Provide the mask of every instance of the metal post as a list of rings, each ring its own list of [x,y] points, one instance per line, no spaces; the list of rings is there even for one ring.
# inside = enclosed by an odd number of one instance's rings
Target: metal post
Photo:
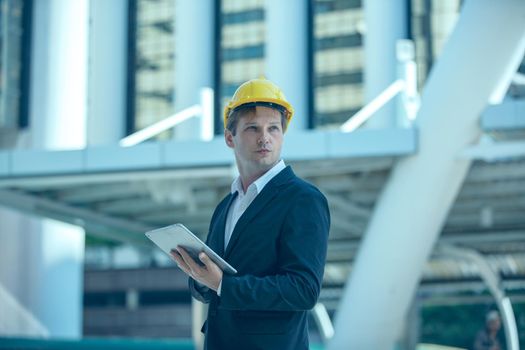
[[[323,303],[317,303],[312,311],[314,318],[320,332],[322,338],[325,343],[333,337],[334,333],[334,328],[325,306]]]
[[[419,97],[417,89],[417,69],[415,61],[415,49],[413,41],[404,39],[402,40],[398,40],[396,46],[396,55],[398,63],[398,78],[405,82],[404,88],[401,92],[397,100],[397,120],[396,125],[397,127],[406,128],[412,126],[419,108]]]
[[[214,93],[213,89],[209,88],[203,88],[201,91],[201,140],[205,141],[209,141],[213,139],[214,135],[214,110],[213,106],[214,98]]]

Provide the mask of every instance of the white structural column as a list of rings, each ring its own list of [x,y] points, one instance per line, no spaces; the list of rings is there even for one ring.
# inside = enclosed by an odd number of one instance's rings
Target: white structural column
[[[407,0],[393,0],[389,1],[377,0],[367,0],[363,2],[366,27],[364,38],[364,79],[365,103],[370,102],[382,92],[398,78],[398,64],[396,58],[396,46],[397,40],[407,38],[408,19],[407,14]],[[396,126],[396,104],[394,99],[381,108],[367,123],[365,127],[374,128],[391,128]]]
[[[479,138],[480,133],[478,119],[492,93],[502,83],[501,76],[510,68],[517,69],[517,57],[523,57],[525,42],[525,29],[524,25],[525,2],[521,0],[480,0],[465,2],[458,22],[430,76],[422,96],[421,108],[418,115],[420,130],[420,145],[418,154],[400,161],[395,167],[379,199],[368,226],[341,301],[336,318],[335,336],[327,349],[361,349],[390,350],[399,335],[422,274],[422,270],[434,246],[450,208],[463,182],[470,165],[470,161],[457,158],[460,153]],[[497,31],[485,30],[498,27]]]
[[[214,52],[213,48],[214,42],[214,0],[191,1],[183,0],[177,0],[175,8],[175,106],[176,113],[196,104],[201,104],[202,93],[204,88],[213,88],[214,66]],[[205,308],[203,304],[197,301],[192,301],[192,335],[197,348],[202,348],[203,336],[200,331],[205,317]],[[191,118],[174,129],[174,137],[179,140],[192,139],[200,139],[202,130],[201,121],[196,118]]]
[[[214,50],[214,35],[215,29],[214,20],[214,0],[191,1],[177,0],[175,4],[175,101],[175,113],[201,102],[202,88],[213,88],[215,55]],[[191,118],[175,128],[174,137],[179,140],[192,139],[199,139],[201,134],[201,123],[197,118]]]
[[[34,148],[47,149],[75,149],[83,148],[86,143],[87,70],[87,62],[89,14],[89,0],[70,1],[66,0],[46,0],[35,2],[31,72],[30,125]]]
[[[128,0],[90,0],[90,13],[89,48],[90,53],[89,66],[88,93],[89,97],[87,121],[87,145],[103,145],[116,144],[125,135],[127,68],[127,37],[128,15]]]
[[[289,131],[308,129],[308,82],[307,47],[308,1],[300,0],[266,0],[266,44],[265,53],[267,78],[276,83],[284,92],[286,97],[294,108],[295,112]]]
[[[208,304],[204,304],[196,299],[192,298],[191,302],[192,312],[192,338],[194,342],[194,346],[195,350],[200,350],[204,349],[204,336],[201,330],[202,326],[207,318]]]
[[[54,221],[28,217],[3,209],[0,220],[0,282],[16,303],[33,315],[52,337],[79,337],[82,333],[82,308],[84,233],[82,229]],[[81,148],[85,146],[85,131],[87,96],[87,61],[89,6],[88,0],[40,0],[34,2],[33,37],[31,73],[30,137],[33,149],[62,149]],[[24,334],[40,334],[35,330],[28,330],[22,324],[19,329],[10,328],[11,335]]]
[[[9,292],[5,290],[0,283],[0,312],[4,315],[9,315],[9,317],[4,317],[0,318],[0,335],[13,335],[15,334],[19,336],[40,336],[44,337],[48,335],[47,329],[34,317],[32,313],[27,311],[25,307],[19,303],[17,299]]]
[[[86,144],[88,54],[89,0],[49,0],[36,2],[34,29],[35,36],[32,61],[31,98],[38,96],[43,100],[33,100],[30,113],[31,132],[34,137],[33,148],[64,149],[84,148]],[[82,335],[82,313],[84,234],[83,229],[43,218],[30,232],[18,232],[19,237],[30,235],[31,249],[35,258],[25,266],[34,274],[35,281],[28,280],[28,287],[32,292],[35,304],[31,309],[35,311],[35,315],[48,329],[51,336],[78,337]],[[49,30],[46,35],[40,37],[36,32],[45,27]],[[40,12],[38,7],[48,5],[47,11]]]

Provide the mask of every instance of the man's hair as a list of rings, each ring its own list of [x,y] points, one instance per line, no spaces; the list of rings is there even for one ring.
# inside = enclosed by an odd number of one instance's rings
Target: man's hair
[[[486,315],[486,323],[488,323],[494,320],[500,320],[500,316],[498,312],[499,311],[494,310],[490,310]]]
[[[256,114],[256,105],[250,105],[248,106],[240,106],[232,110],[228,116],[226,127],[232,134],[234,137],[236,134],[236,130],[239,120],[243,117],[247,115],[252,113]],[[270,107],[279,112],[281,116],[281,123],[283,132],[286,128],[287,120],[284,112],[277,108]]]

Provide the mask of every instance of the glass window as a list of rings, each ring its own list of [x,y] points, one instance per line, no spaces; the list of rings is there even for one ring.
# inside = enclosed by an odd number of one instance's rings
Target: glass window
[[[130,122],[128,126],[128,132],[133,133],[169,116],[174,113],[175,90],[174,86],[175,76],[174,70],[175,48],[174,32],[175,10],[175,2],[171,0],[136,0],[131,2],[130,11],[130,26],[131,30],[130,45],[130,94],[128,103]],[[163,138],[169,136],[170,130],[159,137]]]
[[[453,29],[458,19],[461,2],[461,0],[411,0],[411,36],[415,44],[416,54],[416,61],[418,73],[418,85],[421,89],[429,73],[433,63],[439,55],[445,43]]]
[[[411,0],[411,35],[415,43],[416,51],[416,61],[418,72],[418,85],[421,90],[428,76],[433,64],[441,52],[458,19],[463,0]],[[508,94],[516,98],[525,96],[525,88],[519,84],[511,84],[509,88]],[[525,75],[525,56],[517,72]]]
[[[314,0],[313,4],[314,28],[313,32],[314,78],[314,114],[313,123],[316,128],[331,128],[338,127],[362,107],[363,103],[363,39],[360,31],[362,27],[364,18],[361,1],[337,0]]]
[[[266,35],[265,30],[264,0],[221,0],[220,19],[221,25],[220,32],[221,38],[219,59],[221,80],[219,86],[219,112],[222,118],[222,112],[226,104],[231,98],[238,86],[246,80],[256,78],[264,74],[265,70],[264,60]]]
[[[514,98],[518,99],[524,99],[525,97],[525,84],[523,83],[519,83],[515,82],[510,84],[509,91],[509,95]],[[518,69],[517,73],[520,74],[518,80],[523,80],[525,77],[525,55]]]
[[[28,116],[28,98],[30,33],[31,13],[32,2],[20,0],[0,0],[0,129],[14,129],[27,126]]]

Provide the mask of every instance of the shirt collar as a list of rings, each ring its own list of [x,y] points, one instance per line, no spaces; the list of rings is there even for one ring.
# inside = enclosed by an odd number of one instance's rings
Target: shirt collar
[[[231,193],[233,194],[236,192],[243,193],[242,184],[240,178],[240,176],[238,176],[233,182],[231,185]]]
[[[255,186],[257,194],[261,192],[268,182],[286,167],[285,162],[281,159],[278,163],[265,173],[249,186],[250,187]],[[244,194],[241,180],[239,175],[234,181],[231,186],[231,193],[239,192],[239,194]]]

